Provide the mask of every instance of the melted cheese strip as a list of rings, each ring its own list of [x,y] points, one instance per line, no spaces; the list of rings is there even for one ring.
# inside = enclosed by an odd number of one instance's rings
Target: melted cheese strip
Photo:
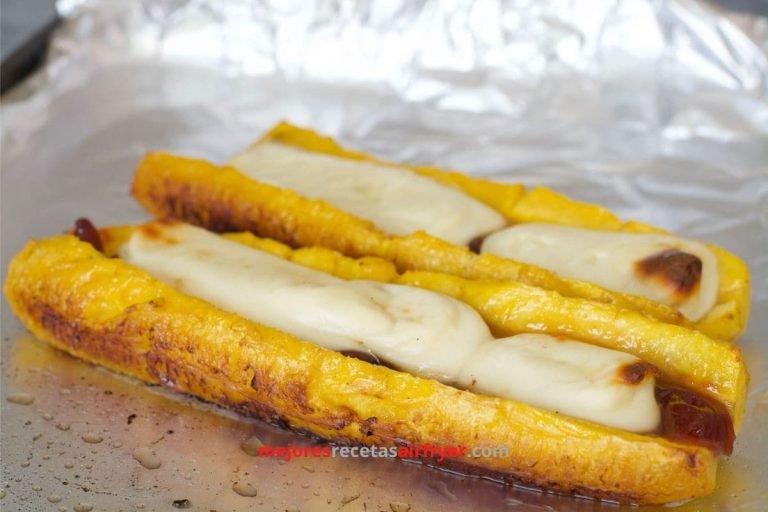
[[[652,431],[659,423],[659,410],[654,397],[655,378],[648,376],[632,386],[618,378],[623,367],[640,361],[631,355],[575,341],[562,341],[548,335],[526,334],[495,340],[479,314],[467,305],[445,295],[408,286],[362,281],[346,281],[299,265],[185,224],[151,223],[137,230],[121,250],[121,257],[180,290],[249,319],[276,328],[329,349],[367,351],[411,373],[466,387],[483,393],[521,401],[555,411],[631,431]]]
[[[719,284],[716,256],[703,244],[669,235],[607,232],[552,224],[530,223],[513,226],[494,233],[484,240],[481,251],[547,268],[565,277],[593,282],[611,290],[644,296],[656,301],[678,308],[685,317],[693,321],[698,321],[715,305]],[[687,293],[679,293],[673,285],[662,280],[649,278],[638,272],[636,266],[641,261],[668,249],[675,249],[698,257],[702,263],[700,284]]]
[[[469,306],[450,297],[418,288],[363,281],[349,282],[223,238],[196,227],[180,223],[170,224],[152,223],[136,231],[121,251],[120,257],[180,290],[249,319],[278,329],[297,337],[336,351],[347,350],[369,351],[405,370],[439,380],[449,380],[455,377],[465,361],[481,341],[492,338],[487,325]]]
[[[295,191],[307,197],[324,200],[345,211],[371,221],[389,234],[406,235],[420,230],[453,243],[464,245],[474,238],[503,227],[507,223],[502,215],[484,204],[456,190],[402,168],[346,159],[307,151],[276,143],[266,143],[253,146],[229,162],[246,175],[258,180]]]
[[[650,431],[657,427],[659,420],[659,408],[654,398],[655,378],[648,378],[633,386],[617,380],[617,368],[638,362],[637,358],[629,354],[542,334],[522,334],[481,344],[479,348],[464,367],[457,382],[463,387],[480,393],[510,398],[549,410],[632,431]]]

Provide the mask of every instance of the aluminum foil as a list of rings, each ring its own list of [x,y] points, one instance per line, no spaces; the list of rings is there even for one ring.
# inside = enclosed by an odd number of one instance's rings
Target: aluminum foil
[[[59,232],[84,215],[101,224],[137,221],[147,217],[126,194],[133,167],[145,151],[156,148],[224,161],[283,118],[337,136],[347,145],[393,160],[435,164],[497,179],[551,186],[577,199],[602,203],[622,215],[725,246],[745,259],[753,270],[754,300],[750,328],[740,341],[752,376],[746,420],[733,455],[720,469],[716,494],[679,508],[692,511],[754,511],[768,500],[768,447],[763,436],[768,418],[767,351],[763,338],[768,331],[768,27],[765,20],[740,16],[733,21],[693,1],[482,0],[232,1],[180,0],[149,1],[61,0],[58,7],[66,20],[53,38],[50,57],[42,70],[2,100],[2,269],[27,240]],[[128,380],[59,353],[28,335],[2,302],[2,510],[72,510],[79,504],[99,510],[173,510],[173,500],[188,499],[194,510],[387,510],[408,504],[412,510],[620,510],[613,505],[502,486],[397,461],[308,459],[286,463],[248,456],[238,446],[253,434],[272,444],[312,442],[175,394]],[[156,470],[145,469],[131,456],[137,447],[151,447],[164,464]],[[258,497],[242,497],[231,489],[238,480],[256,486]],[[6,401],[12,391],[33,394],[35,403],[25,406]]]

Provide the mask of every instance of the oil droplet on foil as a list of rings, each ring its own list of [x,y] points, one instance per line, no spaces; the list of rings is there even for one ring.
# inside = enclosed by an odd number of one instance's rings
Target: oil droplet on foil
[[[35,399],[33,395],[26,393],[20,392],[15,393],[10,393],[7,397],[7,401],[15,404],[22,405],[29,405],[33,403]]]
[[[393,512],[409,512],[411,508],[411,505],[407,503],[401,502],[391,502],[390,505],[390,510]]]
[[[49,496],[48,496],[47,500],[52,503],[57,503],[61,501],[62,499],[62,497],[58,495],[51,495]]]
[[[4,498],[5,497],[7,493],[5,489],[1,489],[3,490],[0,490],[0,499]]]
[[[172,501],[172,505],[173,507],[179,509],[187,509],[192,508],[192,503],[187,499],[180,499]]]
[[[262,441],[256,436],[252,436],[247,439],[241,442],[240,447],[242,451],[251,456],[259,456],[259,450],[263,445]]]
[[[57,429],[63,431],[67,431],[70,429],[70,425],[66,423],[57,423],[56,426]]]
[[[241,496],[246,497],[253,497],[257,496],[257,488],[253,484],[246,482],[242,482],[238,481],[233,484],[232,488],[234,492]]]
[[[103,437],[97,433],[91,432],[86,432],[80,437],[84,442],[92,444],[97,444],[103,442]]]
[[[162,464],[162,462],[156,455],[152,448],[148,447],[139,447],[134,450],[132,454],[133,458],[141,464],[145,468],[150,470],[159,468]]]
[[[89,512],[93,510],[93,505],[89,503],[80,502],[73,507],[74,512]]]
[[[37,485],[33,486],[32,485],[32,490],[37,492],[42,491],[42,487]]]

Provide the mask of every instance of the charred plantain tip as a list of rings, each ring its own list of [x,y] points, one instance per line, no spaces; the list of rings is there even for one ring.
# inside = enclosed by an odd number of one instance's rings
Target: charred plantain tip
[[[85,217],[76,219],[72,233],[72,234],[82,241],[90,244],[101,253],[103,250],[103,243],[99,232],[91,221]]]

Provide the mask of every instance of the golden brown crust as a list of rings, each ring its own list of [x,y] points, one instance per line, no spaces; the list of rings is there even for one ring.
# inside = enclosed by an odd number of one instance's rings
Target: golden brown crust
[[[14,311],[35,334],[74,355],[146,381],[157,382],[270,421],[287,423],[291,428],[308,431],[336,442],[391,446],[428,443],[439,446],[509,446],[509,457],[462,459],[470,470],[555,490],[636,503],[662,503],[702,496],[713,489],[717,460],[709,450],[652,437],[632,434],[565,417],[508,400],[482,396],[347,357],[295,339],[276,330],[246,320],[178,292],[118,259],[108,258],[71,236],[61,236],[29,244],[11,262],[4,290]]]

